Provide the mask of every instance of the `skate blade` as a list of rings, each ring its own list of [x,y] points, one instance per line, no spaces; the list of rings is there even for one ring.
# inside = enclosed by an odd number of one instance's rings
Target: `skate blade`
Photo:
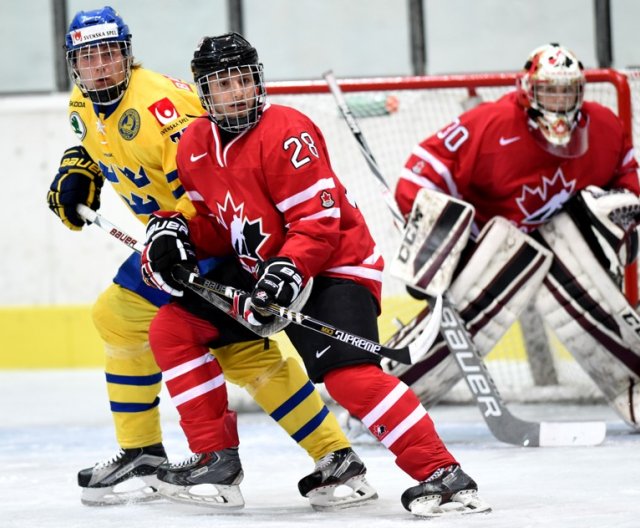
[[[318,488],[310,492],[307,496],[313,509],[317,511],[331,511],[344,509],[361,506],[378,498],[377,492],[367,481],[364,475],[360,475],[347,480],[344,484],[326,486]]]
[[[447,516],[466,515],[478,513],[488,513],[492,511],[491,507],[479,498],[475,490],[468,490],[455,493],[447,503],[441,503],[442,497],[438,495],[426,496],[415,500],[410,506],[410,510],[413,515],[423,518],[431,518]]]
[[[154,475],[143,477],[135,477],[127,480],[115,486],[100,488],[82,488],[81,503],[87,506],[114,506],[141,503],[158,500],[162,497],[158,492],[159,480]]]
[[[244,508],[245,503],[239,485],[225,485],[201,484],[190,486],[179,486],[170,484],[160,481],[158,490],[160,495],[173,502],[204,508],[229,511],[237,510]]]

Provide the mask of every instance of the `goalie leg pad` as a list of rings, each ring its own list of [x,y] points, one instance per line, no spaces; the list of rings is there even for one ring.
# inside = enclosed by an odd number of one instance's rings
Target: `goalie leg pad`
[[[554,263],[536,300],[538,308],[558,337],[624,420],[634,428],[640,429],[640,404],[638,394],[638,383],[640,379],[640,318],[624,297],[610,276],[590,250],[580,231],[568,214],[562,212],[540,230],[540,234],[555,254]]]
[[[503,218],[494,218],[481,232],[477,245],[467,264],[454,281],[450,290],[450,298],[465,322],[481,355],[485,357],[517,319],[527,304],[535,295],[551,264],[551,253],[531,237],[521,232]],[[413,388],[425,406],[434,405],[461,377],[460,370],[441,339],[429,352],[423,361],[411,366],[397,365],[387,362],[384,367]],[[393,346],[404,344],[411,339],[411,332],[406,330],[417,324],[425,315],[424,310],[418,317],[392,338]]]

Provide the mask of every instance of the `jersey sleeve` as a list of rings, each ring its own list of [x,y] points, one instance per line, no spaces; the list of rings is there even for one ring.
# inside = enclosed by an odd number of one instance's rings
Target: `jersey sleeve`
[[[286,232],[285,240],[277,255],[290,258],[307,279],[321,272],[338,244],[340,236],[341,206],[345,191],[333,172],[323,136],[311,121],[298,114],[293,114],[284,131],[267,130],[267,135],[271,137],[263,154],[263,164],[267,187],[275,206],[283,218]]]
[[[610,184],[610,188],[623,188],[628,190],[640,196],[640,186],[638,178],[638,164],[635,157],[635,153],[629,134],[623,133],[621,155],[617,170]]]
[[[481,137],[484,119],[482,110],[485,105],[480,105],[457,118],[438,132],[427,138],[414,147],[401,172],[395,191],[395,198],[403,215],[410,214],[416,194],[422,188],[427,188],[445,193],[461,199],[470,173],[466,167],[473,167],[475,152],[475,139]]]

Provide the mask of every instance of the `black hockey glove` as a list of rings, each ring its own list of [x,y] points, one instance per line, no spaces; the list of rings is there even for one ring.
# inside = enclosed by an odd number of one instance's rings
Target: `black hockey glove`
[[[86,223],[77,213],[76,208],[77,204],[83,204],[96,211],[100,206],[100,194],[104,179],[103,175],[99,167],[92,159],[83,146],[76,146],[66,150],[61,160],[59,169],[51,184],[47,196],[47,200],[49,207],[62,221],[64,225],[73,230],[81,230]]]
[[[179,263],[189,269],[197,269],[197,262],[189,235],[189,228],[186,220],[180,213],[164,211],[159,211],[152,214],[147,224],[146,233],[146,243],[141,258],[141,269],[143,280],[149,285],[177,297],[183,296],[183,285],[172,276],[172,269]]]
[[[265,307],[271,303],[276,303],[287,308],[298,297],[302,290],[303,279],[301,274],[290,259],[282,257],[274,257],[260,264],[258,271],[259,278],[251,294],[251,303],[255,309],[252,313],[260,315],[260,307]]]

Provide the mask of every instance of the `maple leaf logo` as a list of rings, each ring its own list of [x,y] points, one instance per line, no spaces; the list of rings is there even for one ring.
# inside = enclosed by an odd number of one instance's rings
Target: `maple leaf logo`
[[[219,222],[226,230],[230,232],[232,246],[244,268],[251,273],[255,272],[260,261],[264,260],[258,251],[270,235],[262,231],[262,218],[250,220],[244,215],[244,202],[236,206],[230,192],[226,193],[224,205],[218,204],[218,214],[217,218]]]
[[[571,197],[575,189],[576,181],[574,180],[567,182],[561,169],[559,168],[551,179],[543,176],[542,180],[542,185],[534,188],[533,189],[524,184],[521,196],[516,199],[517,205],[525,216],[522,223],[526,225],[536,225],[544,223],[554,215]]]

